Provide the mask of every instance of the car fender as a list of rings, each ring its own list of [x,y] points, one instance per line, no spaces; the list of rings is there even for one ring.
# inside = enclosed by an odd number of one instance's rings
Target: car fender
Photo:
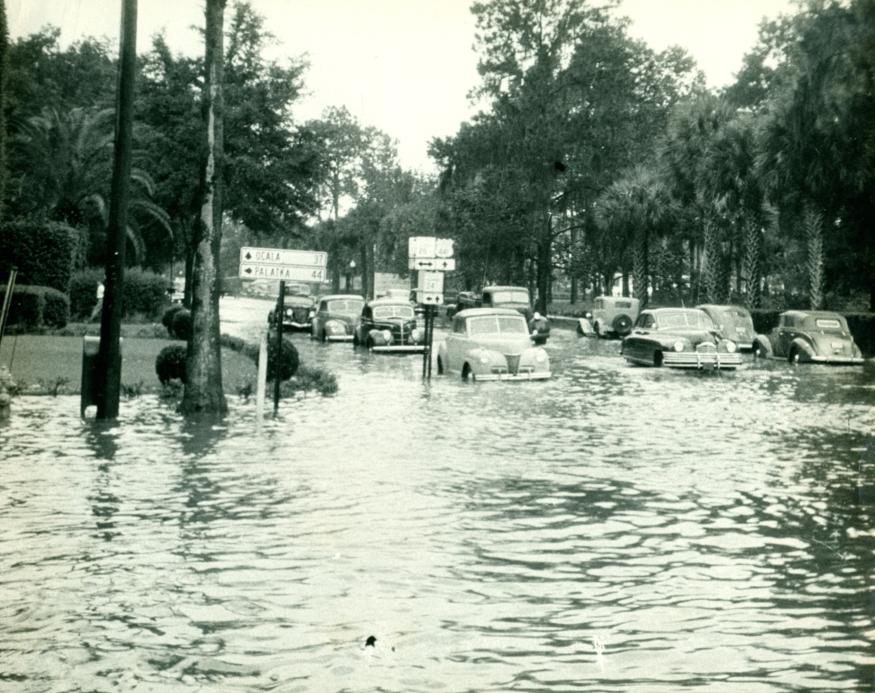
[[[757,334],[754,340],[754,354],[761,353],[767,357],[771,357],[773,353],[771,342],[767,335]]]
[[[468,363],[472,373],[479,374],[491,371],[491,365],[504,365],[506,361],[503,355],[496,351],[480,346],[472,348],[465,352],[463,362]],[[482,363],[482,357],[486,353],[487,363]]]
[[[816,354],[814,347],[805,338],[797,337],[792,341],[790,349],[788,353],[792,353],[794,348],[799,355],[799,361],[807,361],[812,359]]]

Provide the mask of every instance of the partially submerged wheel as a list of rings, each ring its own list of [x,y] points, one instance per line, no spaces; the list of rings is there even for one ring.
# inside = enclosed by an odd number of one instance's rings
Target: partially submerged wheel
[[[653,365],[657,367],[662,366],[663,362],[663,355],[662,351],[658,350],[654,352],[653,359]]]
[[[799,351],[795,346],[789,351],[788,358],[789,363],[793,364],[797,364],[800,362],[801,356]]]
[[[472,372],[468,363],[465,363],[462,369],[461,378],[463,381],[467,381],[470,375],[472,382],[475,378]]]

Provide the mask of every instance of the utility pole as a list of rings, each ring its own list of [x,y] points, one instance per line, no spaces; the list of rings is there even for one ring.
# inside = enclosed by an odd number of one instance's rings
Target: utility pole
[[[121,353],[120,342],[127,220],[132,141],[132,131],[136,54],[137,0],[121,0],[122,4],[113,171],[107,237],[106,280],[101,319],[100,342],[95,371],[95,395],[98,419],[114,419],[118,417],[121,379]]]

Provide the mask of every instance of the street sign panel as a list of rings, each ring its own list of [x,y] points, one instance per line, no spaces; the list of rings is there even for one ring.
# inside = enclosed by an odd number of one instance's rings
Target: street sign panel
[[[240,251],[240,267],[239,276],[243,278],[307,281],[312,282],[324,282],[326,277],[327,253],[320,251],[309,251],[256,247],[242,247]]]
[[[436,238],[431,236],[413,236],[408,239],[409,258],[435,258],[435,252]]]
[[[449,271],[455,270],[455,260],[451,258],[445,259],[437,258],[410,258],[408,269],[415,270],[426,270]]]
[[[444,279],[444,273],[439,271],[420,271],[418,275],[418,300],[424,304],[441,304],[443,299]]]
[[[454,256],[453,239],[437,238],[435,244],[435,256],[438,258],[451,258]]]

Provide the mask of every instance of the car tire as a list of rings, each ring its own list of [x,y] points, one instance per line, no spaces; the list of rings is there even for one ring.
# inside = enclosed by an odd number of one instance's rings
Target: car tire
[[[319,335],[319,339],[323,344],[327,342],[327,338],[326,334],[324,330],[322,330]]]
[[[663,364],[663,355],[662,351],[658,350],[654,352],[653,359],[653,365],[656,367],[661,367]]]
[[[798,364],[800,360],[800,355],[799,350],[795,347],[790,349],[788,356],[788,362],[792,364]]]
[[[360,346],[360,341],[359,341],[357,332],[354,332],[353,336],[352,345],[353,343],[353,348],[356,348]]]
[[[602,334],[600,324],[599,322],[595,322],[593,327],[596,338],[602,338]]]
[[[461,373],[461,379],[466,382],[471,376],[471,380],[475,380],[468,363],[464,363]]]
[[[621,337],[628,335],[631,331],[632,325],[632,320],[627,314],[621,314],[614,317],[612,324],[612,328],[615,333]]]
[[[442,360],[440,356],[438,356],[436,365],[437,369],[437,374],[439,375],[443,375],[444,373],[444,368]]]

